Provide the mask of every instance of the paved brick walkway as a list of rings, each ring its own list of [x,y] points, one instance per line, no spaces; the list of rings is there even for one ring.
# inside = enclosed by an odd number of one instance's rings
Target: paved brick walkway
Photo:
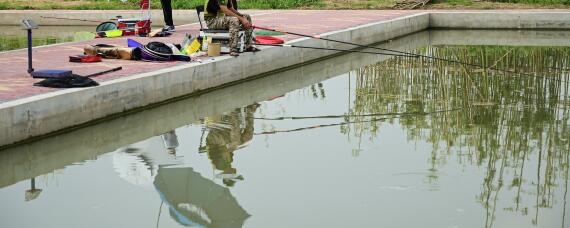
[[[182,41],[184,34],[198,35],[199,24],[177,26],[177,31],[173,36],[164,38],[152,38],[132,37],[110,38],[97,39],[89,41],[62,44],[38,48],[34,48],[33,59],[34,69],[68,69],[77,74],[84,75],[122,66],[123,70],[94,78],[100,82],[141,73],[149,72],[164,68],[187,63],[181,62],[150,62],[106,59],[98,63],[68,63],[68,56],[82,54],[84,45],[101,43],[127,46],[127,38],[131,38],[144,43],[154,40],[165,42],[178,43]],[[253,16],[254,25],[280,29],[287,31],[314,35],[348,28],[369,23],[392,19],[399,17],[420,13],[419,11],[362,11],[323,11],[308,10],[304,11],[270,11]],[[57,89],[38,87],[31,85],[38,80],[31,78],[27,72],[27,50],[19,50],[10,52],[0,53],[0,103],[40,94],[48,93]],[[300,38],[296,36],[286,35],[280,37],[286,40]],[[39,29],[48,29],[46,26]]]

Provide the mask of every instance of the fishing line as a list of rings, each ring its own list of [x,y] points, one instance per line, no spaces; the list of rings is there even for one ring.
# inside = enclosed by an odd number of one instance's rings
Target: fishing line
[[[319,35],[315,36],[298,33],[279,30],[252,25],[252,28],[255,28],[265,30],[279,32],[299,36],[328,41],[334,42],[356,46],[364,48],[368,48],[386,51],[415,56],[425,58],[437,60],[444,61],[476,67],[484,69],[489,69],[497,71],[507,72],[512,73],[539,78],[543,78],[549,80],[557,81],[559,82],[568,83],[568,81],[531,74],[512,70],[495,68],[496,67],[485,67],[481,65],[454,60],[431,56],[396,50],[377,47],[349,42],[320,37]]]
[[[311,49],[321,50],[340,51],[344,52],[363,53],[369,54],[386,55],[390,56],[409,57],[418,58],[418,56],[408,55],[395,54],[391,53],[373,52],[363,51],[344,49],[324,48],[320,47],[302,46],[295,45],[279,44],[262,44],[256,43],[255,45],[267,46],[286,47],[300,48]]]
[[[381,121],[392,119],[397,119],[407,117],[415,117],[421,115],[429,115],[448,112],[457,111],[462,109],[464,108],[454,108],[456,109],[440,110],[432,112],[422,112],[417,115],[409,114],[390,117],[380,118],[374,118],[370,120],[358,121],[349,121],[331,124],[315,125],[287,130],[278,130],[262,132],[258,133],[254,133],[254,135],[265,135],[279,133],[293,132],[312,129],[326,127],[337,126],[355,123],[365,123]]]
[[[66,20],[70,20],[79,21],[90,22],[94,22],[101,23],[106,21],[104,21],[89,20],[83,19],[68,18],[60,17],[43,16],[40,17],[43,18],[53,19]]]
[[[398,113],[374,113],[370,114],[352,115],[334,115],[312,116],[289,116],[270,118],[259,117],[253,119],[266,120],[282,120],[289,119],[293,120],[302,119],[321,119],[334,118],[355,117],[362,117],[381,116],[402,115],[418,115],[427,114],[424,112],[402,112]]]

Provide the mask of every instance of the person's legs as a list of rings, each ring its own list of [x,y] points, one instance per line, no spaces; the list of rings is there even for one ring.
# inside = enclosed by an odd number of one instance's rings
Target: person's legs
[[[245,29],[245,51],[251,52],[255,52],[260,50],[258,49],[252,45],[253,43],[253,27],[248,28],[250,29]],[[247,14],[241,14],[251,23],[249,24],[253,25],[251,17]]]
[[[239,21],[236,17],[216,17],[205,21],[209,29],[228,29],[230,34],[230,40],[229,38],[231,52],[235,53],[234,54],[230,53],[231,55],[235,55],[239,53],[238,47],[239,31],[240,27],[241,29],[241,25]]]
[[[253,39],[253,29],[251,26],[250,28],[245,30],[245,43],[246,47],[247,47],[251,46]],[[246,14],[241,14],[251,23],[249,24],[253,24],[250,15]]]
[[[163,8],[163,13],[165,24],[165,29],[167,29],[167,27],[171,27],[171,29],[169,30],[173,31],[174,30],[174,26],[172,16],[172,11],[171,0],[161,0],[162,10]]]

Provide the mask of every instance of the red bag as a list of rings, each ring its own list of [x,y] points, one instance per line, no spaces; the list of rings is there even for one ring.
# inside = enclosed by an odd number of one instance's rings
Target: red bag
[[[256,36],[255,38],[257,43],[262,44],[283,44],[284,42],[285,41],[281,39],[276,37],[268,36]]]

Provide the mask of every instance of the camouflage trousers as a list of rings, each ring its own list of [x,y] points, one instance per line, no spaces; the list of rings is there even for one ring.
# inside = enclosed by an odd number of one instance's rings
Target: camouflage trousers
[[[238,51],[238,47],[239,31],[243,29],[241,23],[237,17],[223,16],[219,17],[213,17],[205,19],[207,25],[209,29],[218,29],[223,30],[228,29],[230,34],[230,47],[231,51],[236,52]],[[251,45],[253,37],[252,35],[253,31],[253,27],[245,30],[245,47]],[[246,14],[242,14],[251,24],[252,21],[250,16]]]

